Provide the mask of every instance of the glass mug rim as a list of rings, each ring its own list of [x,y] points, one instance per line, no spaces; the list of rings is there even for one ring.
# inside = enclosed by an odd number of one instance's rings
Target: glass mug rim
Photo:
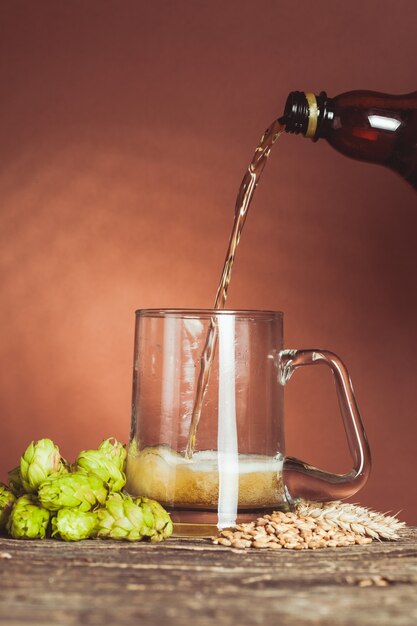
[[[144,309],[137,309],[134,314],[138,317],[169,317],[181,319],[184,318],[209,318],[219,316],[234,316],[249,319],[256,319],[268,321],[272,319],[277,320],[282,319],[285,314],[281,311],[268,310],[236,309],[184,308],[146,308]]]

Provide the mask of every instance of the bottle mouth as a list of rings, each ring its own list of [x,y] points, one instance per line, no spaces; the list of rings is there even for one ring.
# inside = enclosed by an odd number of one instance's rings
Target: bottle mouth
[[[285,105],[284,114],[278,121],[285,126],[285,132],[295,134],[302,134],[306,137],[314,139],[318,138],[320,126],[323,120],[327,95],[324,91],[318,96],[310,92],[293,91],[289,94]]]
[[[308,127],[309,111],[308,101],[307,100],[304,92],[294,91],[288,95],[284,110],[284,114],[279,121],[285,125],[285,131],[288,133],[305,135]]]

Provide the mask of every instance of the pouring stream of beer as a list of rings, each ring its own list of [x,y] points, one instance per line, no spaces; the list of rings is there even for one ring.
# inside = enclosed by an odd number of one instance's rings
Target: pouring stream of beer
[[[214,309],[223,309],[226,302],[235,255],[253,196],[271,150],[272,146],[284,130],[285,126],[277,120],[264,133],[245,174],[239,189],[235,206],[235,216],[226,256],[214,303]],[[198,425],[200,420],[204,398],[208,386],[211,368],[213,362],[217,341],[218,332],[216,318],[212,317],[210,323],[204,347],[200,360],[200,367],[193,408],[190,428],[186,451],[186,457],[191,458],[195,449]]]

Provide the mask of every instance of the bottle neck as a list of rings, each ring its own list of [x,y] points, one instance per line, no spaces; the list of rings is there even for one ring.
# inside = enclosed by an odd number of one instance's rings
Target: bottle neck
[[[287,99],[283,116],[279,120],[285,127],[285,132],[297,134],[301,134],[316,141],[321,137],[325,136],[333,116],[334,107],[332,99],[328,98],[326,92],[322,92],[318,95],[308,92],[295,91],[290,93]]]

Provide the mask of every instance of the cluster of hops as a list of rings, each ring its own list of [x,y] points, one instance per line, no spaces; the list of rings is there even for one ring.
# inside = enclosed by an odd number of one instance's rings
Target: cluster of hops
[[[20,460],[20,465],[9,472],[9,486],[0,483],[0,531],[6,530],[14,539],[42,539],[49,535],[69,542],[98,537],[136,541],[147,538],[152,542],[158,542],[172,535],[173,526],[169,515],[158,502],[143,497],[133,498],[122,492],[126,479],[125,474],[126,448],[113,437],[102,442],[96,450],[82,451],[72,466],[61,457],[58,447],[49,439],[42,439],[29,445]]]

